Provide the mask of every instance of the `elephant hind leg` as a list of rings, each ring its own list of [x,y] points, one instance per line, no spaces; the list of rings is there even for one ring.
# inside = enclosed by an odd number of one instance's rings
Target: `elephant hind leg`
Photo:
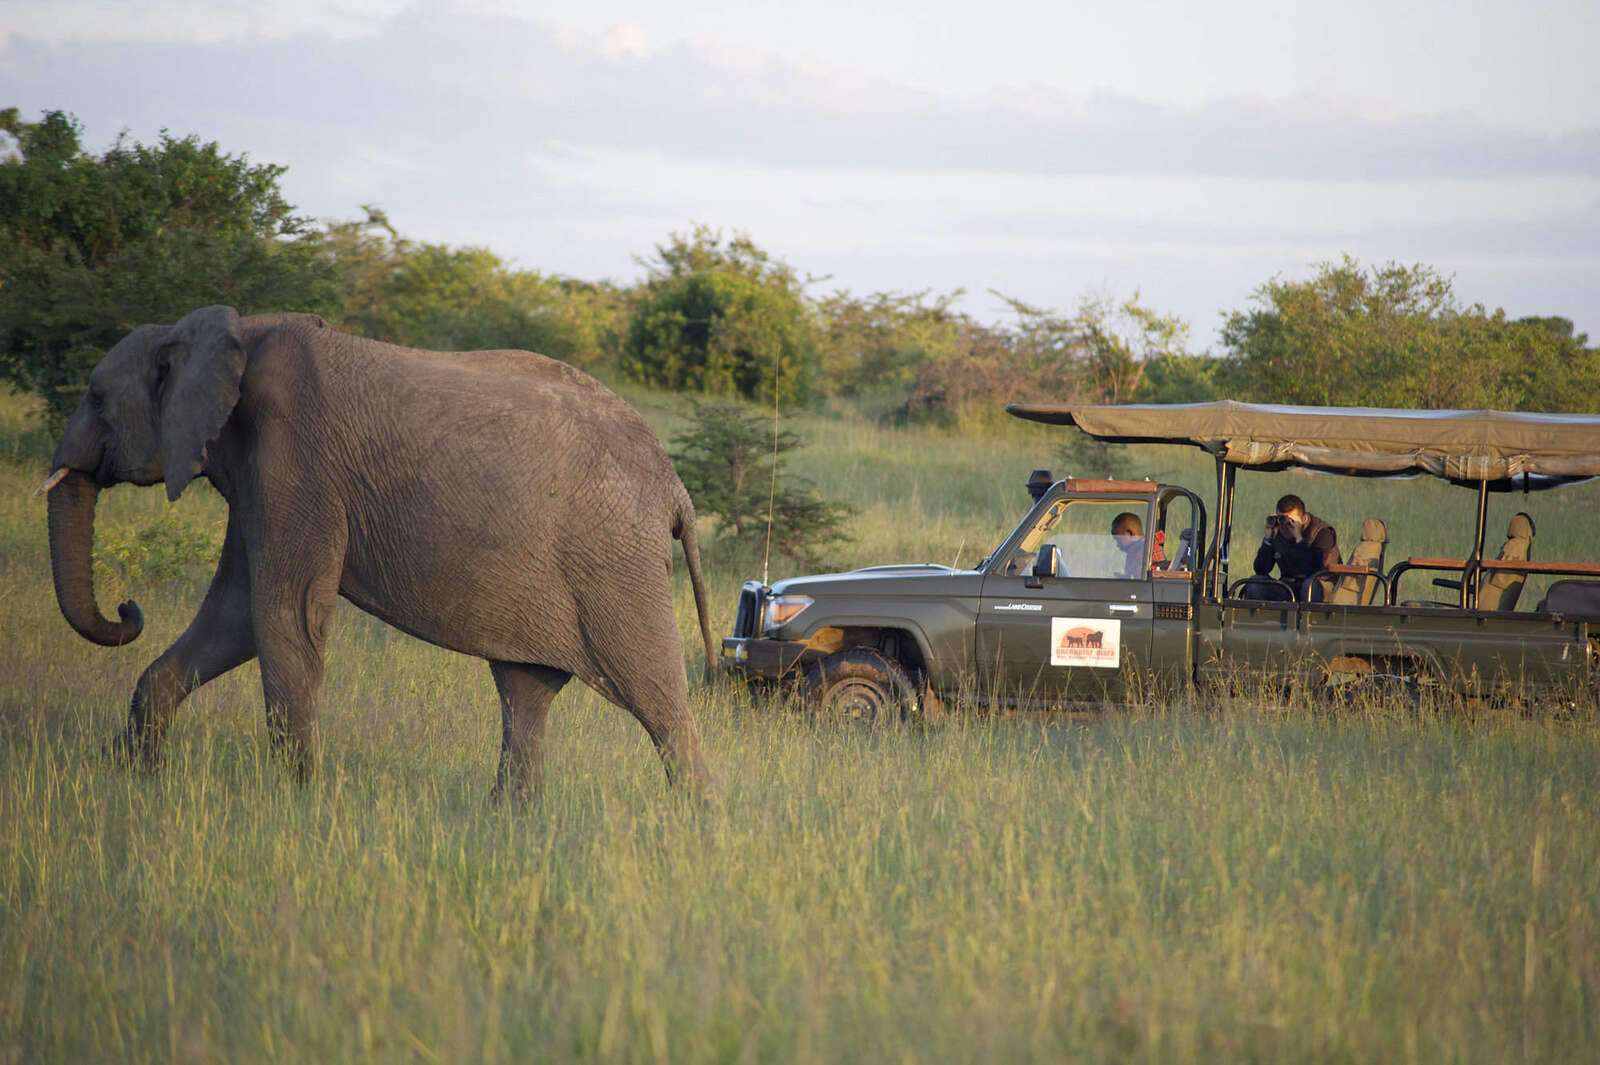
[[[541,665],[491,661],[490,667],[500,698],[502,722],[502,748],[496,782],[491,796],[493,800],[512,799],[523,800],[539,793],[543,775],[543,740],[549,707],[572,674]]]
[[[646,730],[661,757],[670,783],[683,787],[692,795],[705,801],[715,796],[715,782],[707,767],[691,712],[681,650],[674,639],[670,654],[653,655],[636,648],[603,662],[603,683],[591,684],[618,705],[630,712]]]

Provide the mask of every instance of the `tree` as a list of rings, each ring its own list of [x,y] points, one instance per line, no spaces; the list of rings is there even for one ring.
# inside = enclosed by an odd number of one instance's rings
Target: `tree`
[[[1219,360],[1207,354],[1190,354],[1175,352],[1158,354],[1145,362],[1142,377],[1134,395],[1134,402],[1168,404],[1208,402],[1219,398],[1220,392],[1217,380]]]
[[[0,112],[0,126],[16,140],[15,152],[0,164],[0,375],[20,389],[43,397],[53,419],[69,414],[100,355],[132,328],[144,322],[173,322],[198,306],[225,302],[245,313],[292,310],[326,313],[338,307],[331,268],[320,255],[308,223],[279,194],[283,166],[251,164],[193,136],[177,140],[164,131],[157,145],[131,143],[122,135],[98,158],[82,151],[79,123],[61,111],[47,112],[38,123],[25,123],[14,108]]]
[[[784,455],[803,445],[795,433],[776,430],[764,417],[749,413],[737,403],[693,403],[693,427],[673,437],[671,457],[700,514],[715,519],[720,538],[753,546],[765,540],[770,507],[772,544],[781,553],[809,568],[817,566],[824,544],[844,539],[842,524],[853,512],[849,506],[821,500],[808,480],[784,473]]]
[[[922,367],[911,408],[965,415],[975,408],[997,410],[1006,403],[1015,401],[1106,403],[1131,402],[1146,394],[1146,370],[1157,364],[1167,371],[1193,360],[1184,349],[1187,325],[1178,317],[1159,314],[1142,304],[1137,293],[1122,302],[1102,294],[1086,295],[1070,315],[995,293],[1015,312],[1015,325],[983,335],[971,334],[968,351],[942,363]]]
[[[877,292],[863,298],[840,290],[816,302],[821,333],[819,365],[821,380],[820,389],[829,394],[855,397],[886,396],[903,405],[923,365],[947,361],[968,348],[975,325],[969,317],[953,309],[954,302],[963,294],[958,290],[946,294]]]
[[[1480,305],[1461,307],[1453,295],[1451,282],[1426,265],[1389,263],[1368,271],[1348,255],[1339,262],[1320,262],[1313,277],[1303,282],[1275,278],[1253,293],[1254,308],[1228,314],[1221,335],[1226,357],[1219,372],[1229,391],[1249,400],[1320,405],[1362,405],[1416,408],[1594,410],[1600,399],[1600,352],[1587,347],[1587,336],[1573,334],[1571,322],[1553,318],[1509,320],[1501,310],[1489,313]]]
[[[775,383],[779,398],[789,402],[809,400],[814,392],[817,358],[817,331],[800,282],[789,267],[773,260],[742,233],[727,239],[707,226],[697,226],[690,235],[673,234],[666,244],[657,246],[655,260],[641,260],[649,275],[637,297],[624,345],[621,369],[633,379],[669,389],[771,400]]]
[[[591,367],[603,360],[620,326],[624,297],[614,286],[579,282],[513,269],[486,248],[415,243],[399,235],[381,209],[368,204],[366,220],[330,224],[320,240],[337,276],[343,310],[340,324],[351,332],[414,347],[448,350],[515,348],[534,351]]]

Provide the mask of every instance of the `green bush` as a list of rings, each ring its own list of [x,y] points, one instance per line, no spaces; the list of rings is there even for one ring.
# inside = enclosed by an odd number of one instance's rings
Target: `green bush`
[[[64,422],[84,390],[89,372],[106,350],[138,323],[175,321],[199,306],[224,302],[244,313],[290,310],[326,313],[336,306],[332,267],[320,255],[306,219],[294,215],[277,188],[285,167],[251,164],[246,156],[226,156],[216,144],[164,134],[154,146],[119,139],[101,156],[88,155],[80,146],[81,129],[72,117],[58,111],[26,124],[14,108],[0,112],[0,127],[16,139],[17,153],[0,163],[0,377],[45,400],[49,419]]]
[[[791,431],[776,431],[768,421],[733,403],[695,403],[692,428],[673,437],[672,458],[695,503],[697,513],[715,519],[720,537],[753,548],[764,543],[770,513],[772,546],[782,554],[811,569],[819,564],[825,547],[846,539],[842,525],[854,512],[850,506],[821,500],[808,480],[784,472],[783,455],[803,445]]]
[[[214,564],[220,552],[221,530],[196,527],[182,520],[175,507],[169,507],[164,515],[153,524],[136,526],[131,524],[109,524],[98,527],[94,559],[95,583],[115,599],[125,598],[136,589],[152,587],[188,577],[192,568]]]
[[[721,234],[701,225],[689,236],[674,234],[667,244],[658,246],[656,260],[644,262],[651,275],[637,292],[621,358],[622,371],[633,380],[669,389],[771,401],[775,391],[783,402],[807,402],[814,396],[819,336],[800,282],[786,265],[774,261],[742,234],[725,241]]]
[[[1229,394],[1241,399],[1278,403],[1416,408],[1592,411],[1600,401],[1600,352],[1564,318],[1508,319],[1503,311],[1459,305],[1449,279],[1427,265],[1390,263],[1367,270],[1347,255],[1340,262],[1321,262],[1309,281],[1274,278],[1253,293],[1251,309],[1229,313],[1221,332],[1226,354],[1217,378]]]

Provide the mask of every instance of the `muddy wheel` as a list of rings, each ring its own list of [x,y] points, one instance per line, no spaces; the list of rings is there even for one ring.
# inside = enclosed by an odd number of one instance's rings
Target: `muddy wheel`
[[[906,672],[894,661],[877,652],[863,649],[850,649],[838,652],[810,665],[805,674],[804,689],[807,706],[817,719],[871,725],[894,724],[908,719],[918,708],[917,692]]]

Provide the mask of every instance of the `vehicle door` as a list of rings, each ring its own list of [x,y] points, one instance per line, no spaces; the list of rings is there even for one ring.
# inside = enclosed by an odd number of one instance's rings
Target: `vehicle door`
[[[1117,499],[1062,497],[1042,508],[1032,525],[1019,529],[989,564],[982,589],[976,637],[980,690],[1006,705],[1037,706],[1066,701],[1115,699],[1125,695],[1129,676],[1140,673],[1150,661],[1154,615],[1151,561],[1151,498]],[[1034,577],[1035,560],[1047,545],[1057,548],[1060,563],[1055,577]],[[1131,515],[1142,530],[1137,537],[1112,535],[1120,520],[1124,526]]]

